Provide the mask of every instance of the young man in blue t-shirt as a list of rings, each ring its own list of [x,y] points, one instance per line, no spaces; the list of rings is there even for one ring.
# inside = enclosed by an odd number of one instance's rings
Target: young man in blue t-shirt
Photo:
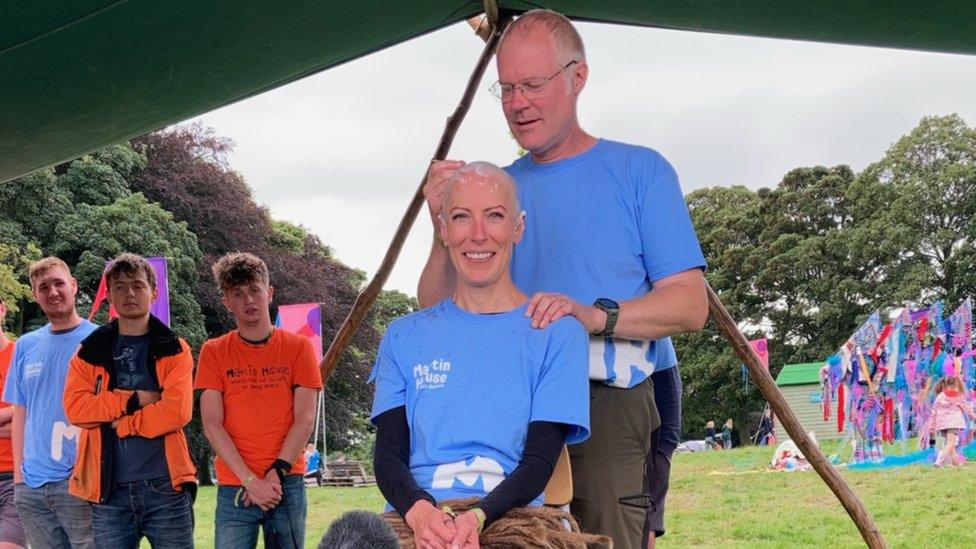
[[[573,514],[580,518],[582,530],[611,536],[619,549],[653,546],[655,537],[664,534],[663,513],[670,463],[680,429],[681,382],[676,369],[677,360],[669,336],[702,328],[708,312],[703,273],[705,264],[673,167],[658,153],[650,149],[599,139],[583,131],[577,119],[577,100],[587,81],[588,67],[581,37],[565,17],[547,10],[535,10],[520,17],[508,27],[497,52],[499,80],[493,87],[513,136],[528,153],[506,169],[518,183],[519,198],[530,222],[512,260],[512,278],[521,290],[532,295],[527,312],[536,328],[544,328],[560,316],[573,315],[590,332],[591,439],[570,449],[574,487]],[[420,304],[428,307],[450,293],[456,278],[444,247],[435,241],[417,291]],[[424,190],[432,215],[440,209],[445,183],[464,162],[446,161],[432,163]]]
[[[14,462],[15,502],[31,546],[49,548],[94,548],[91,524],[91,510],[87,502],[68,493],[69,478],[74,468],[79,428],[70,424],[66,418],[62,402],[68,363],[81,341],[96,329],[95,325],[79,317],[75,308],[77,284],[66,264],[58,258],[48,257],[31,264],[29,275],[33,297],[48,318],[48,324],[23,336],[18,340],[8,373],[3,399],[14,406],[12,437]]]

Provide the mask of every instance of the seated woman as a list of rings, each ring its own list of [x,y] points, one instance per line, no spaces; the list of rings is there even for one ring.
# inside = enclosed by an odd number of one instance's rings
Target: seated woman
[[[523,235],[524,223],[512,179],[502,170],[488,163],[468,163],[445,184],[440,233],[456,273],[456,287],[451,298],[392,323],[382,341],[373,373],[377,388],[371,417],[377,427],[374,467],[380,492],[411,528],[417,547],[478,547],[478,534],[482,528],[515,507],[542,504],[542,494],[564,443],[578,443],[589,437],[588,336],[580,323],[567,315],[545,329],[533,329],[526,314],[527,297],[514,286],[508,271],[513,247]],[[440,501],[471,497],[481,498],[473,508],[453,518],[437,507]]]

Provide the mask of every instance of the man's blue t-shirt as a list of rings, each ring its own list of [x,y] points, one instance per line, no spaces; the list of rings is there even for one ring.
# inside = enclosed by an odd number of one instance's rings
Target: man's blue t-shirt
[[[377,381],[371,419],[399,406],[405,406],[411,441],[409,467],[418,485],[439,501],[452,498],[484,497],[517,467],[523,451],[530,421],[556,422],[570,425],[567,444],[580,443],[589,436],[589,389],[587,377],[587,337],[581,324],[572,318],[563,318],[543,330],[532,329],[525,313],[526,303],[511,311],[494,314],[474,314],[461,309],[450,299],[392,322],[381,344],[371,379]],[[533,503],[542,504],[542,493]]]
[[[676,273],[706,266],[674,169],[659,153],[650,149],[601,139],[592,148],[577,156],[546,164],[537,164],[527,154],[505,169],[516,180],[521,207],[527,212],[525,234],[514,250],[510,272],[517,287],[530,295],[541,291],[563,293],[588,306],[601,296],[619,302],[639,297],[650,291],[654,282]],[[654,341],[634,341],[616,338],[591,338],[589,378],[619,387],[633,387],[644,381],[651,373],[673,367],[677,361],[670,337]]]
[[[94,324],[84,320],[70,331],[52,333],[50,324],[24,335],[18,340],[11,363],[3,396],[3,401],[27,408],[25,428],[22,469],[25,484],[36,489],[46,483],[65,480],[70,476],[75,462],[77,440],[81,429],[68,423],[62,402],[69,360],[76,352],[81,341],[98,327]]]
[[[316,450],[310,454],[306,453],[306,473],[316,472],[321,466],[321,454]]]

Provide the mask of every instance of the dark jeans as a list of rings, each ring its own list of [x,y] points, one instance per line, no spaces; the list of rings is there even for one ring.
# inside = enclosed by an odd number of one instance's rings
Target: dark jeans
[[[105,503],[92,505],[92,523],[95,542],[98,547],[125,549],[134,549],[138,547],[143,536],[147,538],[154,549],[180,549],[193,547],[193,517],[192,502],[188,492],[174,490],[168,477],[115,485]]]
[[[306,472],[304,476],[305,479],[314,478],[317,486],[322,486],[323,482],[323,474],[321,469],[317,469],[311,472]]]
[[[642,547],[646,547],[649,532],[655,532],[655,537],[664,536],[664,518],[665,502],[668,491],[672,456],[679,442],[682,418],[681,413],[682,383],[677,365],[672,368],[652,373],[655,401],[662,425],[651,434],[651,448],[646,460],[645,485],[645,492],[650,496],[651,504],[647,509],[644,527]]]
[[[37,488],[32,488],[23,483],[15,484],[15,503],[31,546],[48,549],[94,549],[92,533],[91,518],[91,507],[89,503],[68,493],[68,479],[61,481],[47,483]]]
[[[215,543],[216,549],[252,549],[256,546],[259,526],[263,528],[265,546],[268,547],[268,541],[273,538],[282,549],[302,549],[304,544],[307,507],[304,481],[302,475],[287,475],[283,484],[283,496],[279,505],[266,513],[255,505],[244,506],[242,501],[238,506],[235,498],[240,486],[225,485],[218,488],[215,522],[216,529]]]
[[[23,547],[27,547],[27,541],[25,532],[19,515],[17,511],[14,499],[14,482],[12,478],[12,473],[0,473],[1,480],[0,481],[0,546],[4,543],[9,543]]]

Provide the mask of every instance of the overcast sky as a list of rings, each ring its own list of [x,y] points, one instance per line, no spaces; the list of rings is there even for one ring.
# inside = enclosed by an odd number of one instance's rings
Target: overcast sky
[[[971,125],[976,125],[976,57],[763,39],[597,24],[579,24],[590,67],[589,81],[580,101],[580,124],[593,135],[650,146],[664,154],[676,168],[685,193],[701,187],[741,184],[753,188],[775,186],[788,170],[802,166],[848,164],[857,171],[881,158],[890,145],[927,115],[959,114]],[[275,217],[304,225],[334,249],[340,261],[373,274],[432,156],[447,117],[453,111],[483,43],[462,23],[346,64],[194,119],[237,143],[229,165],[246,177],[258,201],[268,205]],[[498,102],[485,89],[498,77],[492,63],[452,149],[452,158],[508,164],[516,155],[516,144],[509,136]],[[433,231],[425,212],[419,219],[386,286],[414,295]]]

